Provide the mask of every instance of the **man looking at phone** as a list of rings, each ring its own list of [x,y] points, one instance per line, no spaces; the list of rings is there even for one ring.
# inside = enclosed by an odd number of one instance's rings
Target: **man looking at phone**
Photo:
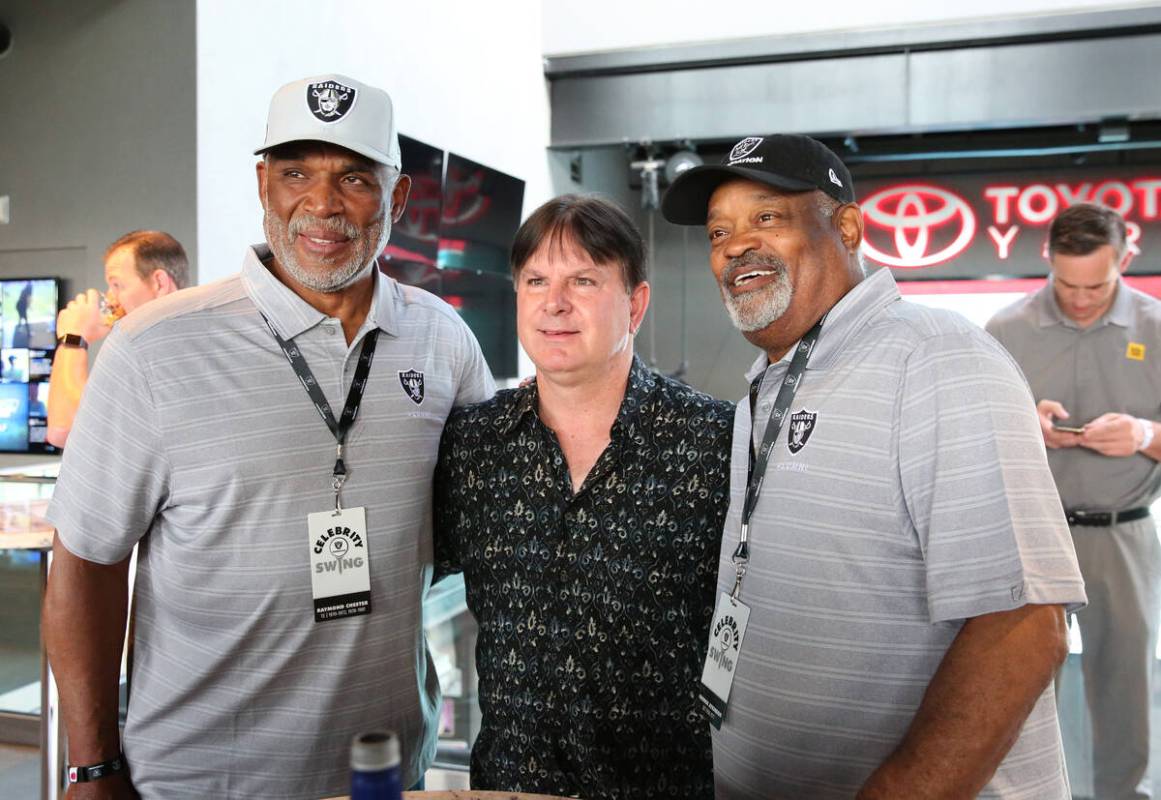
[[[169,294],[189,285],[189,263],[184,248],[173,236],[160,231],[138,230],[124,235],[111,244],[105,254],[105,275],[108,288],[105,308],[96,288],[77,295],[57,316],[58,345],[50,377],[51,392],[48,404],[47,442],[59,447],[65,446],[89,373],[88,347],[107,336],[116,320],[159,297]]]
[[[999,312],[986,326],[1020,364],[1035,396],[1050,466],[1066,512],[1090,603],[1077,614],[1084,645],[1082,665],[1093,724],[1094,795],[1111,800],[1151,797],[1149,774],[1149,740],[1150,676],[1158,629],[1158,592],[1161,587],[1161,550],[1149,508],[1161,492],[1161,437],[1154,438],[1161,412],[1161,302],[1127,286],[1120,277],[1130,262],[1124,219],[1113,209],[1082,202],[1061,212],[1051,224],[1048,242],[1050,279],[1047,286]]]

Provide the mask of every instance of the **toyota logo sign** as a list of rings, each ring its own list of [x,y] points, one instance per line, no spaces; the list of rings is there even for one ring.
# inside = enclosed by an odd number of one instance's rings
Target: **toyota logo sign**
[[[866,198],[860,205],[867,224],[863,246],[867,256],[880,263],[895,268],[922,268],[941,264],[959,255],[972,243],[976,229],[976,216],[966,201],[955,193],[939,187],[922,184],[908,184],[883,189]],[[889,235],[873,235],[879,229]]]

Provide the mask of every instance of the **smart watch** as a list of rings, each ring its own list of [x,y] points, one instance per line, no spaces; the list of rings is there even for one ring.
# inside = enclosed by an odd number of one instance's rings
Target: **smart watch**
[[[123,754],[115,758],[101,763],[85,766],[68,766],[68,783],[71,784],[95,781],[127,770],[127,766]]]
[[[82,336],[72,333],[67,333],[60,336],[57,341],[59,347],[75,347],[83,349],[88,349],[88,344]]]

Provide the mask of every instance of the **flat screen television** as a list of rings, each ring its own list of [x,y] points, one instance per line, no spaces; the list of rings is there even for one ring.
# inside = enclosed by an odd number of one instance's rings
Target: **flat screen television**
[[[61,283],[58,278],[0,278],[0,452],[19,453],[57,452],[57,448],[45,442],[49,385],[48,380],[57,343],[56,318],[60,307]]]
[[[508,259],[515,232],[520,225],[525,181],[449,152],[444,186],[443,206],[441,216],[439,266],[444,269],[453,268],[509,275]]]
[[[399,139],[404,172],[411,178],[411,188],[402,218],[394,224],[384,255],[397,263],[409,265],[417,276],[423,272],[419,267],[435,268],[439,250],[440,222],[443,199],[443,175],[444,151],[412,138],[400,134]]]
[[[517,376],[517,346],[514,293],[508,265],[510,250],[522,213],[524,181],[484,165],[405,136],[399,136],[404,172],[413,178],[410,196],[402,218],[394,227],[380,264],[384,272],[402,283],[418,286],[444,298],[465,320],[477,338],[493,374],[500,379]]]

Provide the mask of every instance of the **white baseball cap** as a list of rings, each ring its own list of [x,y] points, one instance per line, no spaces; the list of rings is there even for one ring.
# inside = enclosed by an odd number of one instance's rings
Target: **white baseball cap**
[[[281,87],[273,96],[269,109],[265,142],[254,154],[259,155],[277,146],[294,141],[318,141],[339,145],[385,165],[401,168],[401,157],[391,98],[386,92],[339,74],[329,74],[291,82]]]

